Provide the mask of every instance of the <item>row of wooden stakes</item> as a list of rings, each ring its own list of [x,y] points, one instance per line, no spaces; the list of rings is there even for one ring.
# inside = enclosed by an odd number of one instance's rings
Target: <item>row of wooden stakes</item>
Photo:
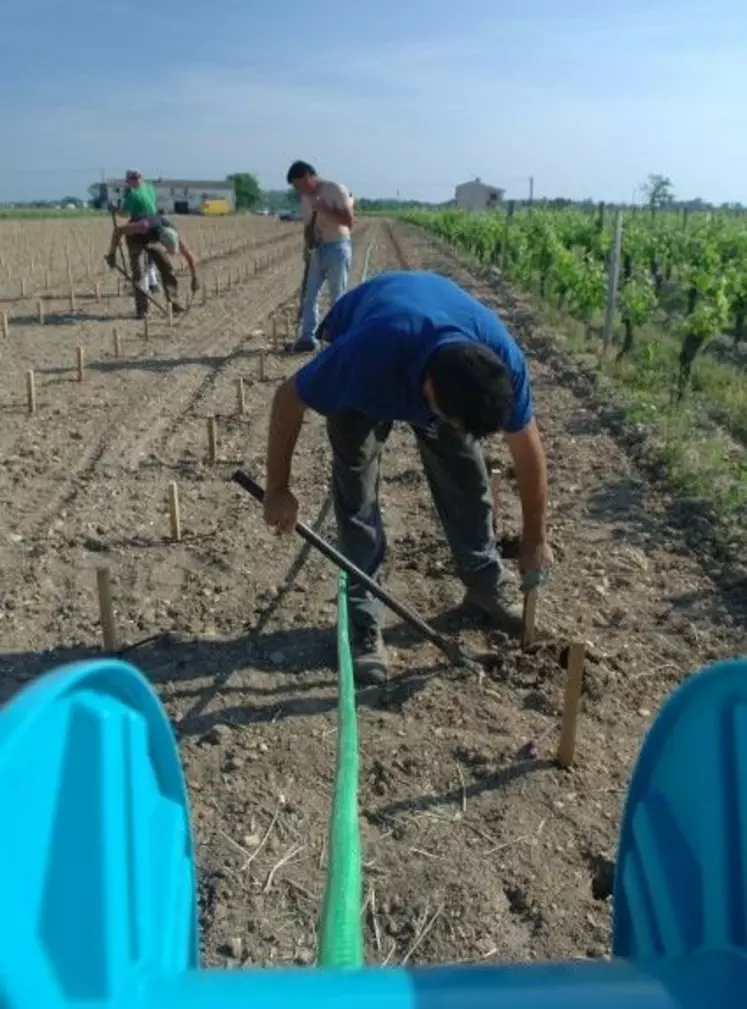
[[[568,647],[567,673],[560,724],[560,735],[556,756],[557,761],[564,769],[573,766],[576,750],[578,718],[580,709],[586,653],[586,642],[573,640]],[[103,648],[108,652],[116,652],[120,647],[115,621],[110,571],[109,567],[99,567],[97,571],[97,585]],[[181,517],[177,483],[173,480],[168,487],[168,500],[172,542],[182,541]],[[540,756],[543,745],[557,724],[554,720],[548,728],[526,744],[522,749],[525,757],[533,761]]]
[[[254,259],[252,269],[246,260],[243,269],[237,267],[235,271],[228,269],[225,282],[221,282],[220,273],[214,272],[212,286],[215,293],[220,294],[222,290],[228,290],[244,281],[248,281],[252,274],[256,275],[282,260],[284,253],[276,252],[269,256],[261,256]],[[67,280],[68,298],[71,311],[76,311],[76,286],[71,272],[68,270]],[[97,280],[91,285],[96,302],[100,301],[106,281]],[[29,296],[27,278],[20,278],[18,299],[24,299]],[[40,323],[44,323],[43,298],[37,298],[37,307]],[[46,272],[44,290],[49,293],[52,286],[48,270]],[[121,297],[123,285],[122,277],[117,277],[117,295]],[[203,304],[208,296],[203,285]],[[51,294],[47,294],[47,298],[64,297]],[[89,272],[87,279],[92,278]]]
[[[37,413],[36,381],[34,369],[29,369],[26,374],[27,411],[30,417]],[[75,362],[76,378],[78,382],[83,382],[85,375],[85,348],[80,345],[75,348]],[[246,405],[244,385],[244,379],[240,377],[236,379],[237,395],[237,412],[242,416],[246,411]],[[276,314],[272,319],[272,351],[276,353],[279,349],[280,335],[279,318]],[[258,355],[258,379],[262,382],[266,381],[267,376],[266,361],[266,350],[261,349]],[[121,355],[121,340],[119,330],[115,326],[112,331],[113,355],[118,359]],[[284,316],[286,336],[290,334],[292,322],[290,317],[286,312]],[[145,319],[144,338],[149,339],[149,328],[147,319]],[[169,321],[173,326],[173,318],[170,312]]]

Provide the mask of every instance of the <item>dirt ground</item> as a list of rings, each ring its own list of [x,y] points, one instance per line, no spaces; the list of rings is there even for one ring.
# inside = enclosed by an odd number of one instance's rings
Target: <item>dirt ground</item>
[[[1,343],[0,516],[2,574],[0,684],[5,699],[36,674],[99,648],[96,567],[111,567],[119,635],[132,661],[154,682],[174,723],[189,783],[199,859],[202,942],[205,963],[308,964],[314,959],[336,746],[335,573],[326,561],[265,529],[258,506],[228,481],[237,464],[262,479],[268,405],[278,381],[299,363],[273,352],[272,320],[295,308],[299,283],[299,227],[258,219],[186,223],[204,263],[207,292],[173,330],[154,316],[147,343],[126,299],[98,266],[109,225],[57,222],[0,224],[0,307],[10,314],[9,337]],[[596,399],[584,372],[511,292],[468,271],[454,255],[408,227],[370,220],[356,231],[355,280],[371,247],[369,269],[426,268],[448,273],[502,313],[528,352],[551,470],[551,533],[558,563],[537,611],[542,643],[526,653],[458,612],[461,596],[408,431],[396,429],[387,448],[382,495],[389,537],[388,586],[425,616],[497,659],[484,684],[444,664],[439,654],[394,619],[388,629],[395,677],[387,699],[374,689],[359,693],[362,770],[360,802],[365,864],[367,960],[380,963],[521,961],[609,954],[610,902],[603,872],[613,853],[631,763],[660,702],[683,677],[707,662],[746,651],[744,557],[725,563],[691,542],[692,516],[652,479],[637,442]],[[333,538],[327,488],[329,460],[322,419],[312,416],[305,425],[293,476],[305,519]],[[561,659],[572,638],[589,643],[576,768],[564,773],[553,762],[564,681]],[[518,500],[504,448],[496,439],[485,448],[495,472],[500,521],[508,532],[518,531]],[[179,485],[184,541],[169,542],[168,482]],[[207,418],[217,418],[218,462],[208,462]],[[35,372],[37,413],[26,413],[25,373]],[[68,239],[77,310],[70,312],[64,249]],[[521,747],[544,733],[539,760],[521,759]],[[244,378],[246,413],[237,414],[236,379]],[[77,382],[75,347],[85,349],[84,381]],[[46,323],[40,326],[35,309],[39,290],[45,294]],[[113,353],[113,326],[118,327],[120,357]],[[20,277],[33,276],[20,298]]]

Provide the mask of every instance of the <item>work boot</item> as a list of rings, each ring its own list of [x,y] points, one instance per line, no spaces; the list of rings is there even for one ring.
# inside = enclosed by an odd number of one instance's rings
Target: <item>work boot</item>
[[[468,587],[464,597],[463,604],[465,608],[478,610],[482,615],[487,616],[494,626],[511,636],[520,637],[523,629],[523,607],[509,602],[505,594],[505,588],[499,586],[493,591],[481,591]]]
[[[353,629],[352,652],[354,667],[354,678],[358,686],[386,686],[388,671],[388,663],[386,651],[380,629],[374,625],[359,631]]]

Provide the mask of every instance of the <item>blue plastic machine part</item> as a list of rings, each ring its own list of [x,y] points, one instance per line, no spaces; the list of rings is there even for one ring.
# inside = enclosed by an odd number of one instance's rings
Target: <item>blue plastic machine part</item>
[[[196,901],[196,874],[186,793],[175,741],[161,704],[141,673],[125,663],[104,659],[59,669],[23,691],[0,713],[0,871],[3,914],[0,920],[0,1009],[405,1009],[735,1009],[747,1003],[747,660],[719,663],[691,677],[664,705],[642,748],[627,796],[616,864],[613,960],[496,967],[373,968],[333,971],[310,968],[232,971],[199,970]]]

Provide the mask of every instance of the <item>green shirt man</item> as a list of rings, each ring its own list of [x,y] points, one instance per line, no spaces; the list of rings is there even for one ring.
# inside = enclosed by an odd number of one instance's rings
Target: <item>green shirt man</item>
[[[122,208],[129,213],[132,220],[136,220],[156,215],[158,211],[157,199],[155,189],[151,184],[144,181],[140,173],[128,172],[126,178],[128,188],[122,200]]]

